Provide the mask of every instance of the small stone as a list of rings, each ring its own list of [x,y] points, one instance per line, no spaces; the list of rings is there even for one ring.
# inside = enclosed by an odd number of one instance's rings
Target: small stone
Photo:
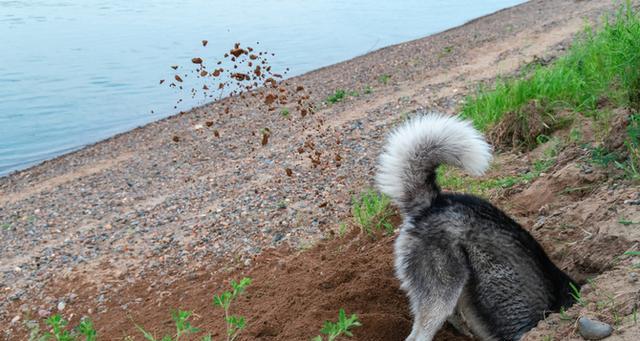
[[[635,272],[630,272],[628,275],[628,279],[629,283],[634,283],[638,281],[638,274]]]
[[[38,309],[38,315],[43,318],[47,317],[51,314],[50,313],[49,311],[44,309],[40,309],[39,311]]]
[[[62,311],[65,309],[66,305],[66,303],[64,301],[60,301],[57,305],[57,310],[61,312]]]
[[[533,228],[537,230],[538,229],[544,226],[544,225],[546,221],[546,217],[544,216],[540,216],[534,225]]]
[[[18,315],[17,315],[11,320],[11,324],[15,324],[20,320],[20,316]]]
[[[595,320],[593,320],[583,316],[579,318],[578,323],[578,328],[581,335],[584,339],[589,340],[600,340],[605,338],[611,335],[614,329],[608,324]]]

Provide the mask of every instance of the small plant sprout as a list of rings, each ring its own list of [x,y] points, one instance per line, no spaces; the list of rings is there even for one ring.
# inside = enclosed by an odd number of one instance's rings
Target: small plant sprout
[[[97,334],[90,319],[84,317],[76,328],[71,330],[67,329],[68,321],[62,318],[59,314],[55,314],[45,320],[45,324],[49,327],[49,331],[41,334],[40,325],[34,321],[30,321],[26,323],[26,326],[29,330],[29,341],[46,341],[50,340],[61,341],[77,341],[81,340],[90,341],[96,341]]]
[[[571,282],[569,282],[569,284],[571,291],[570,293],[572,297],[579,305],[584,306],[586,305],[586,303],[581,296],[581,293],[579,289]]]
[[[346,233],[347,229],[347,224],[343,222],[342,221],[339,225],[338,233],[339,237],[343,237]]]
[[[97,339],[97,333],[93,325],[93,322],[88,318],[83,318],[80,323],[76,329],[80,335],[84,335],[85,341],[96,341]]]
[[[290,116],[290,112],[288,108],[283,108],[280,112],[281,116],[285,118],[288,118]]]
[[[231,282],[232,291],[226,291],[219,295],[214,295],[213,301],[214,305],[223,308],[225,315],[225,320],[227,328],[227,341],[235,340],[241,332],[246,326],[246,322],[244,317],[232,315],[229,312],[232,301],[245,291],[245,290],[251,283],[251,279],[246,277],[237,282],[233,280]]]
[[[391,76],[387,74],[384,74],[379,76],[378,81],[384,85],[387,85],[391,77]]]
[[[55,314],[47,319],[46,323],[51,329],[51,333],[45,333],[45,335],[49,337],[47,338],[54,337],[56,341],[72,341],[76,338],[70,332],[64,329],[68,325],[68,321],[64,320],[59,314]]]
[[[371,86],[367,85],[364,89],[364,94],[369,94],[373,93],[373,88]]]
[[[350,328],[362,326],[357,317],[354,313],[349,317],[346,316],[344,309],[340,309],[339,312],[338,321],[336,322],[325,321],[323,327],[320,331],[322,334],[326,335],[326,340],[328,341],[332,341],[340,336],[344,335],[349,337],[353,336]],[[311,340],[314,341],[321,341],[325,340],[322,336],[317,336]]]
[[[138,325],[135,327],[142,333],[146,340],[151,341],[179,341],[181,337],[190,334],[196,333],[200,331],[199,329],[192,326],[188,320],[191,316],[193,312],[179,310],[171,313],[172,317],[176,330],[175,339],[170,336],[165,336],[160,339],[156,339],[152,334],[148,332]],[[207,340],[207,337],[204,337],[202,341]]]
[[[567,314],[565,308],[563,307],[561,307],[559,312],[560,318],[561,320],[565,321],[569,321],[573,320],[573,318]]]
[[[619,224],[627,226],[629,225],[640,224],[640,222],[636,221],[634,221],[627,219],[623,217],[621,217],[618,221]]]
[[[340,102],[344,100],[347,94],[345,90],[340,89],[336,89],[335,92],[327,97],[327,102],[334,104]]]

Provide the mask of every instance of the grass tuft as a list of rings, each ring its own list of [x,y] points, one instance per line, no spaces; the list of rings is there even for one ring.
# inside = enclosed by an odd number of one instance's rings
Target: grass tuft
[[[333,104],[343,101],[346,97],[347,95],[346,91],[341,89],[336,89],[333,94],[329,95],[327,98],[327,102]]]
[[[371,234],[377,231],[385,231],[388,233],[393,233],[394,228],[391,222],[391,218],[395,213],[391,207],[391,202],[389,197],[383,194],[380,194],[370,189],[358,197],[352,200],[352,213],[356,224],[360,227],[361,231],[366,233]]]

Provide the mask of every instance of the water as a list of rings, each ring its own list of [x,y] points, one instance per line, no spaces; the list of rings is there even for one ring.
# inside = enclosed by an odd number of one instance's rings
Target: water
[[[218,57],[237,41],[249,44],[259,41],[262,49],[277,53],[270,64],[279,69],[290,68],[290,76],[348,59],[385,46],[421,37],[459,25],[471,19],[523,2],[514,0],[390,0],[382,1],[360,0],[249,0],[231,1],[209,0],[101,0],[26,0],[0,1],[0,175],[20,169],[173,113],[176,99],[188,96],[158,84],[159,79],[172,77],[170,65],[186,65],[192,56]],[[178,110],[201,104],[202,100],[185,100]],[[206,48],[200,44],[202,38],[210,41]]]

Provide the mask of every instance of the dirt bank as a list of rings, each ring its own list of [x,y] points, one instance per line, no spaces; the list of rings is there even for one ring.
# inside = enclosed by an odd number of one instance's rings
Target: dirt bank
[[[369,186],[379,147],[387,130],[407,113],[423,110],[455,111],[464,95],[500,74],[509,73],[536,58],[550,59],[562,52],[583,23],[613,8],[609,1],[531,1],[437,35],[383,49],[349,61],[297,77],[293,80],[311,91],[318,110],[314,116],[260,115],[239,101],[232,103],[230,113],[223,112],[224,101],[157,122],[29,169],[0,179],[0,318],[5,322],[4,337],[8,340],[21,339],[24,319],[52,314],[63,301],[62,315],[75,321],[82,315],[91,315],[103,338],[139,337],[133,322],[155,331],[170,330],[169,308],[189,309],[198,313],[193,324],[217,331],[218,312],[211,306],[211,296],[227,286],[226,279],[249,273],[255,281],[237,307],[251,322],[245,337],[285,340],[305,339],[316,334],[324,319],[334,318],[340,306],[361,316],[364,326],[355,332],[360,340],[390,340],[405,337],[409,322],[404,297],[399,293],[391,269],[390,236],[374,242],[355,234],[340,240],[325,236],[350,219],[350,195]],[[580,162],[585,152],[578,146],[566,146],[554,167],[538,179],[505,192],[490,193],[491,198],[529,228],[561,267],[584,281],[608,270],[597,281],[630,283],[613,294],[615,303],[637,292],[636,285],[627,279],[633,259],[617,257],[638,242],[637,226],[620,224],[620,217],[638,222],[637,190],[601,171],[585,172]],[[536,154],[500,154],[493,176],[521,172]],[[322,101],[338,88],[359,93],[331,106]],[[266,127],[272,132],[268,145],[261,146],[260,130]],[[561,321],[541,329],[544,336],[562,325]],[[319,153],[320,165],[308,159],[311,148]],[[309,249],[321,237],[329,238],[320,247]],[[617,330],[623,336],[638,329]],[[456,338],[450,330],[442,338]],[[611,306],[627,314],[620,304]],[[567,327],[557,332],[570,335]],[[202,124],[213,120],[212,128]]]

